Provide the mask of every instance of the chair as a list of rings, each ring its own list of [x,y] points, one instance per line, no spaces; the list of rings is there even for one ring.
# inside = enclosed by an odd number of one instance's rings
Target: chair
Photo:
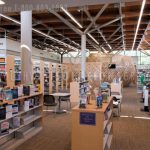
[[[61,97],[60,101],[61,100],[63,102],[67,102],[67,111],[68,109],[68,102],[70,104],[70,108],[71,110],[71,106],[70,95],[69,96]],[[69,90],[63,89],[59,90],[60,93],[69,93]]]
[[[117,116],[120,116],[120,99],[118,99],[115,97],[113,97],[113,106],[114,110],[116,107],[118,111],[117,114],[118,112]]]
[[[114,108],[118,108],[118,117],[120,114],[121,109],[122,95],[122,84],[120,83],[111,83],[111,95],[113,98],[113,104]]]
[[[56,106],[57,104],[55,101],[55,97],[51,95],[44,95],[44,106],[46,106],[48,111],[48,107],[50,106]]]

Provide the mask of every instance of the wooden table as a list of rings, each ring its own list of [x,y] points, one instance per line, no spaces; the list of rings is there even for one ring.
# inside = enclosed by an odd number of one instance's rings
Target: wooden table
[[[58,97],[58,103],[59,101],[58,109],[54,112],[60,114],[62,113],[66,113],[68,111],[61,109],[61,97],[71,96],[70,95],[70,93],[52,93],[54,94],[50,94],[54,96],[54,97]]]

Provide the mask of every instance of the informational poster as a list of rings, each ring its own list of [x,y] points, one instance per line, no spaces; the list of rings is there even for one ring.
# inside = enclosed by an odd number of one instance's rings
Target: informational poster
[[[6,56],[6,38],[0,38],[0,58],[5,58]]]
[[[96,114],[94,113],[84,112],[80,112],[80,125],[88,125],[95,126],[96,124]]]

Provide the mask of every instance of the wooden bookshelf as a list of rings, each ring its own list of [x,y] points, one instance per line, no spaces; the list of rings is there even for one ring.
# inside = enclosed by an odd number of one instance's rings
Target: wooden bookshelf
[[[96,105],[94,99],[89,106],[88,104],[86,109],[80,109],[79,106],[74,107],[72,110],[72,139],[71,150],[109,150],[111,145],[113,134],[113,128],[112,115],[113,101],[111,96],[108,103],[103,103],[102,109],[101,107],[100,109],[96,108]]]
[[[71,97],[70,98],[71,102],[79,102],[79,100],[80,96],[88,94],[86,93],[89,92],[88,81],[83,81],[85,82],[71,82],[70,85],[70,91]]]
[[[42,130],[42,121],[43,99],[43,94],[41,93],[35,93],[35,94],[28,96],[24,96],[20,97],[17,99],[15,99],[7,101],[3,101],[3,103],[0,103],[0,105],[3,105],[4,103],[13,104],[18,104],[19,101],[19,109],[18,113],[14,114],[13,116],[0,121],[0,126],[1,128],[1,124],[5,122],[9,122],[10,126],[9,127],[9,132],[2,135],[0,133],[0,149],[6,150],[5,149],[9,150],[13,150],[18,146]],[[25,105],[25,101],[28,101],[32,99],[30,98],[35,98],[34,100],[34,105],[27,110],[25,110],[24,105]],[[14,128],[13,120],[15,117],[19,117],[20,119],[20,121],[19,126],[15,127]],[[38,103],[35,103],[36,100],[35,99],[37,99]]]

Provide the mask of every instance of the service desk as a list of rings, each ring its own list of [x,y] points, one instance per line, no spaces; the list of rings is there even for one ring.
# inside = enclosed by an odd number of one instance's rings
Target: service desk
[[[113,129],[112,119],[112,115],[113,101],[111,96],[108,103],[103,103],[103,104],[102,108],[97,108],[94,99],[89,106],[88,104],[86,109],[81,109],[77,106],[72,109],[72,141],[71,150],[109,150],[111,145]]]

